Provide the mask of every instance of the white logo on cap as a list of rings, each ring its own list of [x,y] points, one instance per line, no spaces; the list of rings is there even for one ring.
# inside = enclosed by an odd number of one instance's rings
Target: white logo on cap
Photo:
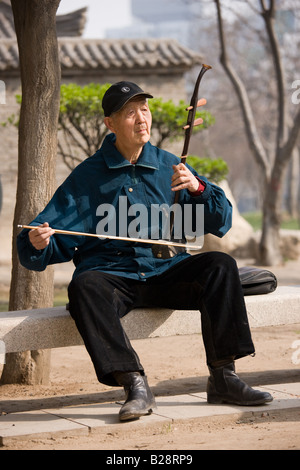
[[[128,93],[130,90],[130,88],[125,86],[121,88],[121,91],[125,93]]]

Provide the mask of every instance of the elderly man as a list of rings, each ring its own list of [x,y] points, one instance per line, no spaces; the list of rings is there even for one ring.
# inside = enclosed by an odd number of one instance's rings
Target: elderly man
[[[49,203],[30,225],[40,227],[32,230],[22,230],[17,241],[20,261],[26,268],[41,271],[51,264],[73,260],[76,268],[68,290],[70,311],[92,360],[99,381],[105,384],[124,387],[126,399],[119,413],[120,420],[134,419],[151,412],[155,405],[155,399],[149,387],[143,367],[122,326],[120,319],[135,307],[160,307],[180,309],[199,309],[201,313],[202,331],[209,373],[207,399],[209,403],[232,403],[242,405],[259,405],[273,400],[270,394],[249,388],[235,373],[235,359],[254,353],[237,266],[230,256],[217,251],[192,255],[183,250],[168,258],[153,249],[153,244],[124,240],[120,235],[127,236],[132,226],[135,204],[143,205],[151,214],[151,208],[162,204],[173,205],[175,192],[180,191],[179,203],[183,211],[188,205],[194,217],[198,205],[204,206],[204,232],[221,237],[231,228],[231,205],[220,188],[201,177],[190,167],[183,165],[175,155],[152,146],[150,142],[151,116],[147,100],[153,97],[132,82],[118,82],[107,90],[102,103],[105,115],[105,124],[111,132],[105,139],[100,149],[77,167],[57,190]],[[100,233],[107,224],[119,238],[112,239],[56,234],[52,228],[88,233]],[[151,216],[140,232],[151,238]]]

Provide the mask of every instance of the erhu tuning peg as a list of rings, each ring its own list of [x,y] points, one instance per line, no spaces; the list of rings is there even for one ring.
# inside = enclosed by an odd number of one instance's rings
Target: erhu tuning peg
[[[202,99],[199,99],[197,103],[197,107],[199,107],[205,105],[207,102],[208,101],[204,98],[200,98]],[[193,106],[190,106],[186,108],[186,111],[191,111],[189,110],[193,109]]]
[[[201,118],[197,118],[194,122],[194,126],[195,126],[199,125],[203,123],[203,119]]]
[[[201,118],[197,118],[194,122],[193,126],[195,126],[199,125],[203,123],[203,119]],[[184,126],[183,129],[184,130],[188,129],[191,126],[188,124]]]

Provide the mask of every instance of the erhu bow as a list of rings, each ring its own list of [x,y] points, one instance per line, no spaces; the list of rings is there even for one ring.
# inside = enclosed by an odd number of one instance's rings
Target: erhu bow
[[[98,238],[99,239],[120,240],[124,241],[133,242],[143,243],[157,245],[163,245],[190,248],[192,249],[194,247],[193,245],[189,246],[184,243],[176,242],[171,242],[167,240],[146,239],[129,237],[113,236],[114,235],[88,233],[75,231],[56,229],[50,227],[56,234],[66,235],[81,236]],[[33,230],[35,230],[42,227],[41,226],[21,225],[17,225],[18,228]]]

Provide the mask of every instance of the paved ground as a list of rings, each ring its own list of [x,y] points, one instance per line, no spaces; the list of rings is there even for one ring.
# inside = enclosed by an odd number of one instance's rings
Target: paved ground
[[[269,419],[281,413],[286,414],[291,410],[296,418],[300,419],[300,392],[299,383],[291,383],[287,384],[274,384],[259,388],[270,392],[275,399],[272,403],[257,407],[244,407],[229,405],[208,405],[206,401],[206,393],[198,393],[159,397],[157,399],[157,408],[151,416],[146,416],[134,421],[119,424],[118,415],[120,403],[106,403],[64,407],[56,409],[47,409],[7,414],[0,417],[0,442],[2,446],[13,446],[17,444],[21,445],[20,440],[27,440],[53,438],[60,435],[69,436],[77,436],[79,448],[80,446],[80,438],[94,432],[99,434],[118,433],[119,430],[133,432],[143,426],[166,428],[180,422],[193,419],[205,423],[208,418],[219,417],[230,419],[236,422],[257,417],[261,418],[267,415]]]

